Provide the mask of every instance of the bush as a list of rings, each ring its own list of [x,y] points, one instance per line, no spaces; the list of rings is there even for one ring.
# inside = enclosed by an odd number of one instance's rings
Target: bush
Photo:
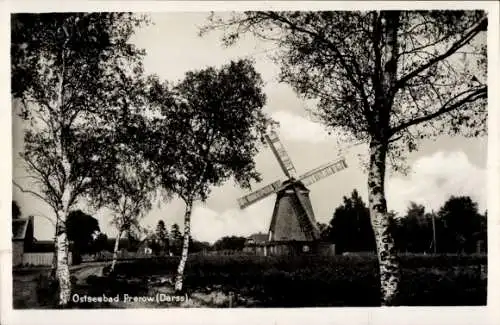
[[[45,274],[40,274],[36,281],[36,290],[37,302],[40,307],[44,307],[53,308],[57,306],[58,300],[58,284],[57,280],[51,278]]]
[[[256,307],[307,307],[330,306],[379,306],[380,289],[378,265],[376,256],[329,256],[271,257],[242,255],[224,256],[190,256],[185,271],[185,292],[220,290],[227,293],[231,291],[256,300]],[[448,255],[426,256],[425,255],[401,255],[402,274],[401,293],[401,304],[406,305],[486,305],[486,280],[482,280],[478,266],[487,263],[486,256],[474,255],[470,256]],[[151,275],[175,275],[179,257],[166,257],[165,258],[131,261],[117,264],[115,276],[136,277],[145,284]]]

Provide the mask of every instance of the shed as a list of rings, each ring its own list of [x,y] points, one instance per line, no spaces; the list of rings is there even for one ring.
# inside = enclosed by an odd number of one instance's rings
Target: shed
[[[13,264],[14,266],[19,265],[23,263],[23,257],[24,253],[30,250],[33,244],[34,237],[33,236],[34,228],[33,220],[33,216],[26,218],[18,218],[12,220],[12,246]]]

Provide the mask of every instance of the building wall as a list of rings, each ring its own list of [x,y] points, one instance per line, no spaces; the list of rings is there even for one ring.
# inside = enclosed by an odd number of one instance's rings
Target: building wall
[[[264,256],[265,255],[275,256],[284,255],[318,255],[335,256],[335,245],[330,243],[322,242],[315,242],[306,241],[302,242],[274,242],[262,244],[249,244],[242,250],[247,253]]]
[[[335,244],[329,243],[320,243],[318,246],[318,254],[321,255],[332,256],[336,255],[336,251]]]
[[[12,248],[13,266],[16,266],[22,264],[23,260],[24,246],[24,241],[20,240],[15,240],[17,241],[12,241]]]

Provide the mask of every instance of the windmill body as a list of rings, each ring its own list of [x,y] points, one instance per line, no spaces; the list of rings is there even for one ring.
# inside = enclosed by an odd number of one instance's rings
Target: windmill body
[[[280,241],[313,241],[318,239],[318,235],[315,231],[316,220],[309,220],[308,215],[314,217],[312,206],[309,196],[309,190],[302,184],[298,182],[285,185],[285,188],[276,193],[277,195],[274,209],[269,230],[269,241],[273,242]]]
[[[309,197],[310,191],[307,186],[348,167],[345,160],[341,158],[312,170],[296,178],[295,168],[274,130],[272,130],[265,136],[268,143],[284,173],[288,179],[276,181],[239,199],[238,201],[240,208],[244,208],[271,195],[276,194],[276,199],[270,222],[268,240],[261,251],[265,254],[292,254],[296,252],[310,252],[315,250],[320,239],[320,232],[317,225],[311,201]]]

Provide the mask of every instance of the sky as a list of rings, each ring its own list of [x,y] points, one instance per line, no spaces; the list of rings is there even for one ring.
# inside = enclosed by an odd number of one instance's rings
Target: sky
[[[279,135],[299,175],[334,159],[339,151],[339,139],[328,135],[320,124],[313,122],[308,116],[305,102],[298,98],[289,86],[277,82],[278,67],[267,58],[267,54],[274,49],[272,45],[245,38],[234,47],[224,48],[221,44],[218,33],[212,33],[202,37],[198,37],[198,29],[205,21],[206,13],[156,13],[150,15],[154,24],[138,31],[132,40],[137,46],[146,50],[145,64],[146,72],[158,74],[164,80],[179,81],[187,71],[222,65],[233,59],[251,56],[256,60],[256,68],[265,82],[267,101],[265,112],[280,122]],[[433,141],[428,140],[421,143],[419,151],[407,155],[411,169],[407,176],[389,173],[386,180],[386,196],[389,208],[400,214],[404,213],[410,201],[424,205],[427,210],[437,210],[452,195],[469,195],[477,202],[481,213],[486,209],[486,168],[487,138],[468,139],[457,137],[441,137]],[[209,198],[205,203],[195,204],[192,217],[192,235],[198,240],[213,242],[223,236],[230,235],[246,236],[258,232],[267,232],[271,218],[275,194],[241,211],[237,205],[237,199],[250,192],[238,188],[231,180],[222,186],[213,189]],[[333,211],[355,188],[367,203],[367,176],[359,162],[358,156],[366,152],[366,146],[356,146],[347,151],[345,157],[349,168],[309,186],[310,196],[317,221],[328,223],[332,217]],[[12,198],[19,203],[23,216],[38,215],[35,219],[35,237],[40,240],[52,239],[54,232],[52,224],[43,217],[54,218],[53,213],[47,204],[14,188]],[[154,227],[159,220],[164,220],[169,228],[174,222],[183,227],[184,204],[178,198],[167,202],[158,202],[142,221],[143,225]],[[263,177],[262,183],[254,185],[255,189],[285,177],[269,148],[262,147],[255,159],[257,169]],[[20,166],[17,154],[22,148],[23,122],[13,116],[13,178],[19,181],[25,172]],[[116,231],[110,224],[111,216],[104,210],[92,215],[99,220],[101,230],[111,237],[115,237]]]

